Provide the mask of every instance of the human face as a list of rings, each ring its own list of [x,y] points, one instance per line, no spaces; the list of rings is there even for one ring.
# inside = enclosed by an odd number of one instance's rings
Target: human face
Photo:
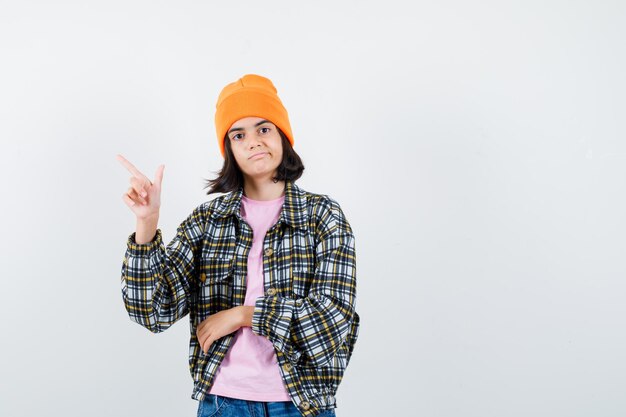
[[[257,117],[247,117],[237,120],[229,129],[227,138],[230,142],[232,152],[239,167],[245,176],[256,179],[271,178],[282,161],[283,152],[282,145],[282,140],[277,128],[273,123],[265,119]]]

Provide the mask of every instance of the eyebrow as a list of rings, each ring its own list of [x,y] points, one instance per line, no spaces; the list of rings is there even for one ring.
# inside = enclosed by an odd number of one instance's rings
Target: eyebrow
[[[227,136],[228,135],[233,132],[238,131],[243,131],[246,129],[242,128],[232,128],[227,132]],[[270,122],[271,121],[267,120],[264,119],[255,124],[254,127],[257,127],[262,124]]]

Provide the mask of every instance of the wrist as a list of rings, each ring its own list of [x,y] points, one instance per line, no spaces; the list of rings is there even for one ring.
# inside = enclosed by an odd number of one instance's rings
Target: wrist
[[[148,224],[157,224],[159,219],[159,212],[155,214],[149,215],[145,217],[141,217],[137,216],[136,219],[137,223]]]
[[[241,314],[240,323],[242,327],[252,327],[252,318],[254,311],[255,306],[239,306],[240,308]]]

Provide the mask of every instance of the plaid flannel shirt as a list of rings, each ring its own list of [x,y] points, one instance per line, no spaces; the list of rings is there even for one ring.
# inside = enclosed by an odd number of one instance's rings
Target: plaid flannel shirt
[[[354,234],[339,204],[327,195],[310,193],[298,187],[294,182],[286,181],[284,203],[278,222],[268,230],[263,242],[264,295],[256,299],[252,322],[252,331],[269,339],[274,346],[283,381],[294,403],[305,417],[313,417],[324,410],[337,407],[335,395],[351,357],[359,329],[359,315],[355,312],[356,290],[356,263]],[[155,333],[162,332],[188,314],[190,322],[189,369],[194,382],[192,399],[203,400],[207,394],[217,370],[234,339],[234,332],[213,342],[206,356],[202,351],[196,335],[197,326],[210,315],[222,310],[242,305],[245,299],[248,254],[252,244],[252,230],[239,213],[243,191],[241,187],[237,190],[200,204],[179,226],[175,236],[165,249],[160,228],[151,242],[136,244],[134,231],[128,238],[121,273],[121,287],[124,304],[131,320]]]

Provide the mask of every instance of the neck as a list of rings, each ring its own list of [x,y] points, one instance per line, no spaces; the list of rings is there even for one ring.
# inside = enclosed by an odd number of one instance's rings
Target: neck
[[[279,181],[275,183],[270,179],[269,180],[257,181],[244,181],[243,193],[247,197],[254,200],[259,200],[263,201],[268,200],[273,200],[277,199],[283,195],[285,191],[285,181]]]

